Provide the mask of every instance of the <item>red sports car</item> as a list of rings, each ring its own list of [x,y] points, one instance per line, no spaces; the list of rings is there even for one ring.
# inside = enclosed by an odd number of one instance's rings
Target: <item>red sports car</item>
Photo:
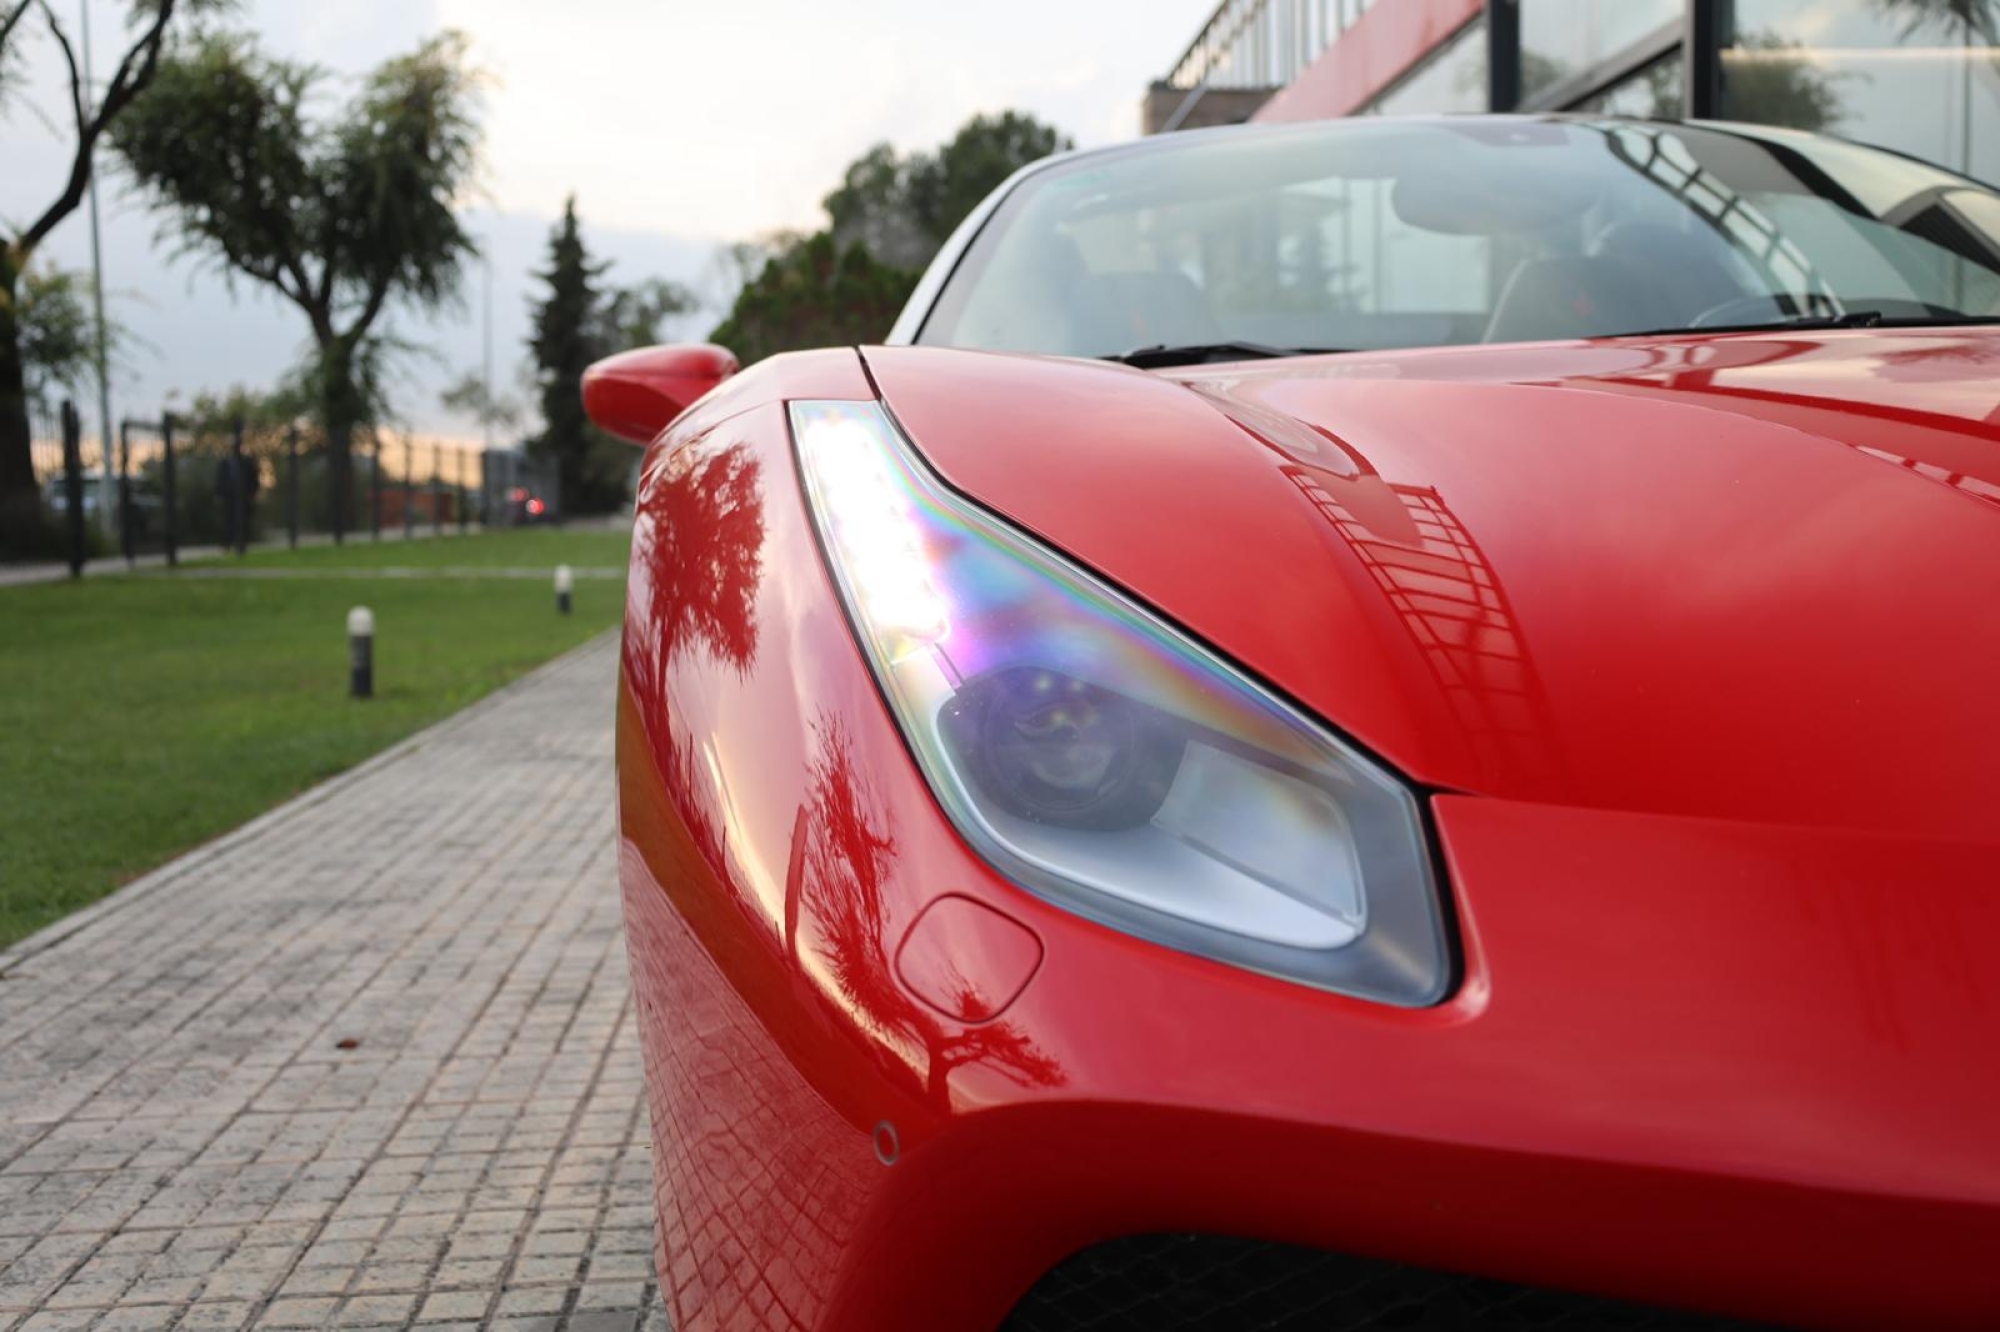
[[[1748,127],[1551,118],[1352,121],[1192,133],[1048,160],[1019,173],[970,217],[928,271],[887,345],[778,356],[743,371],[717,347],[643,350],[593,368],[585,397],[600,423],[645,444],[617,708],[622,887],[656,1143],[660,1277],[676,1327],[894,1330],[1806,1325],[2000,1327],[2000,328],[2000,194],[1929,165],[1828,138]]]

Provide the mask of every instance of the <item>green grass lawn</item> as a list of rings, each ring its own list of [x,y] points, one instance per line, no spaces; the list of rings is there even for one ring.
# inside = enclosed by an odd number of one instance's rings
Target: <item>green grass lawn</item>
[[[609,579],[578,579],[575,614],[558,617],[547,581],[460,577],[247,579],[183,578],[164,573],[0,589],[0,899],[0,947],[95,900],[122,883],[352,765],[619,621],[624,585]],[[254,553],[243,562],[258,567],[513,566],[623,566],[629,539],[624,533],[543,529],[418,541]],[[363,703],[347,699],[346,611],[357,603],[371,606],[377,622],[376,697]]]

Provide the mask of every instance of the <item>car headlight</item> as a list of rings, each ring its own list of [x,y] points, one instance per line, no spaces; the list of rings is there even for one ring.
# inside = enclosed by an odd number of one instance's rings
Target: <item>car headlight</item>
[[[977,852],[1018,885],[1074,912],[1171,947],[1313,986],[1407,1007],[1436,1003],[1448,988],[1450,966],[1437,888],[1417,798],[1401,780],[1116,589],[951,491],[927,469],[876,402],[795,402],[789,410],[806,489],[831,568],[865,654],[928,782],[956,827]]]

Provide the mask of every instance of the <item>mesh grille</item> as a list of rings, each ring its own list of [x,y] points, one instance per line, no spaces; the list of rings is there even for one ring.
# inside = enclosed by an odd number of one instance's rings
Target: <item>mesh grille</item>
[[[1086,1249],[1051,1269],[1016,1307],[1002,1332],[1252,1332],[1424,1332],[1471,1329],[1475,1332],[1538,1332],[1542,1329],[1642,1329],[1646,1332],[1712,1332],[1751,1324],[1253,1240],[1179,1234],[1129,1237]]]

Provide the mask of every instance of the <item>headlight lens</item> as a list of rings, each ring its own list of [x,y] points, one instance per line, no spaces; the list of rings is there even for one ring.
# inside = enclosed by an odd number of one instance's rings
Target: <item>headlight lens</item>
[[[1121,593],[947,489],[918,459],[878,403],[797,402],[789,409],[807,492],[841,594],[870,663],[930,785],[958,829],[981,855],[1020,886],[1079,914],[1172,947],[1322,988],[1408,1007],[1436,1003],[1448,988],[1449,962],[1436,885],[1417,800],[1400,780]]]

